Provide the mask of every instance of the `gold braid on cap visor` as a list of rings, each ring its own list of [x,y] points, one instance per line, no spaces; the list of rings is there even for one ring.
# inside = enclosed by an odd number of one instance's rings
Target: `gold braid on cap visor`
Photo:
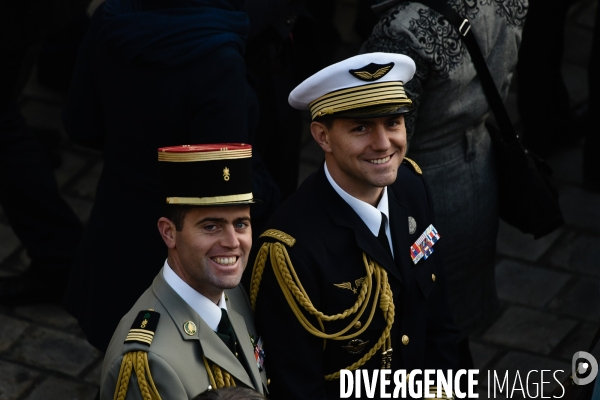
[[[406,96],[402,81],[388,81],[375,83],[343,89],[329,93],[315,100],[309,104],[312,119],[348,110],[384,104],[391,104],[411,106],[413,102]]]

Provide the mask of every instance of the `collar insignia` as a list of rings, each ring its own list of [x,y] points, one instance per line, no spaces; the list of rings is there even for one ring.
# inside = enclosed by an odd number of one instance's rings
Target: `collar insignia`
[[[371,63],[368,65],[359,69],[349,70],[349,73],[361,80],[371,82],[379,79],[386,75],[393,67],[394,63],[392,62],[388,64],[379,64]]]
[[[186,321],[183,326],[184,330],[187,335],[192,336],[196,334],[197,328],[193,321]]]

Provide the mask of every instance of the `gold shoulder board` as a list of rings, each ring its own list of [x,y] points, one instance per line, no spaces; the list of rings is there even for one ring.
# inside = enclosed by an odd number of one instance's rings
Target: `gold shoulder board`
[[[416,173],[420,175],[422,175],[422,171],[416,162],[409,158],[405,157],[404,156],[404,160],[408,162],[413,168]]]
[[[269,229],[259,236],[262,237],[270,237],[282,242],[288,246],[288,247],[292,247],[295,243],[296,239],[291,236],[290,235],[278,230],[274,229]]]

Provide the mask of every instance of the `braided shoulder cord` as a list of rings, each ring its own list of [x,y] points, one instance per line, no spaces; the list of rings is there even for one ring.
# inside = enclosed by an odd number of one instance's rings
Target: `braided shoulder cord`
[[[324,339],[339,340],[345,340],[353,338],[363,333],[368,327],[372,321],[377,304],[382,309],[387,325],[377,343],[360,359],[345,369],[354,370],[363,365],[385,344],[387,349],[391,348],[391,341],[390,334],[394,319],[395,309],[393,298],[386,271],[363,253],[363,261],[367,275],[357,299],[354,305],[341,313],[330,316],[324,314],[315,308],[300,281],[293,266],[286,248],[282,243],[265,243],[261,248],[257,257],[252,275],[250,298],[253,309],[255,309],[258,290],[266,262],[267,253],[270,253],[270,260],[275,276],[287,302],[300,324],[311,334]],[[364,313],[373,289],[373,275],[375,275],[375,292],[371,309],[367,321],[360,330],[352,334],[343,335],[351,329]],[[357,312],[353,320],[343,329],[337,333],[327,334],[323,323],[347,318]],[[317,319],[320,329],[316,328],[306,317],[300,309],[300,306]],[[325,376],[326,380],[339,379],[339,371]]]
[[[140,353],[144,352],[133,352],[134,358],[134,369],[136,373],[139,387],[143,400],[153,400],[153,397],[148,388],[148,383],[146,379],[146,373],[145,368],[143,362],[143,358]]]
[[[131,353],[126,353],[123,357],[117,381],[117,386],[112,400],[124,400],[126,396],[128,388],[129,382],[131,376],[133,364],[131,356]]]
[[[390,334],[394,319],[395,313],[395,306],[392,300],[389,304],[387,312],[383,311],[386,318],[387,325],[377,343],[360,359],[351,365],[345,368],[348,370],[354,370],[365,364],[381,348],[384,343],[386,343],[386,348],[391,348],[391,339]],[[385,285],[391,299],[391,290],[387,281],[387,272],[376,264],[377,273],[382,276],[382,280],[386,280]],[[340,370],[336,372],[325,376],[325,380],[332,380],[340,378]]]
[[[125,400],[130,380],[132,374],[132,370],[135,370],[141,395],[144,400],[162,400],[157,390],[150,372],[148,363],[147,352],[143,351],[135,351],[124,354],[117,382],[117,387],[113,399],[116,400]]]
[[[267,257],[269,253],[270,243],[264,243],[261,247],[255,261],[251,277],[250,296],[252,310],[254,313],[256,306],[256,302],[259,289],[266,262]]]
[[[222,370],[217,364],[213,363],[211,367],[208,361],[203,354],[203,360],[205,368],[207,372],[210,384],[213,389],[219,389],[225,387],[234,387],[236,386],[234,378],[225,370]]]
[[[148,380],[150,384],[150,387],[153,392],[156,399],[158,400],[162,400],[155,385],[154,381],[150,372],[150,370],[148,362],[148,357],[146,352],[142,352],[143,354],[143,358],[144,366],[148,376]]]

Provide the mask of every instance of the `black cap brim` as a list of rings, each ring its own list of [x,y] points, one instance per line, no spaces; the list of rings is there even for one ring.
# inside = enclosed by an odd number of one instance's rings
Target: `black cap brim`
[[[332,114],[332,117],[337,118],[351,118],[355,119],[383,117],[392,115],[409,113],[415,109],[411,106],[403,105],[397,105],[393,106],[387,105],[381,106],[374,106],[355,109],[344,111],[337,113]]]

